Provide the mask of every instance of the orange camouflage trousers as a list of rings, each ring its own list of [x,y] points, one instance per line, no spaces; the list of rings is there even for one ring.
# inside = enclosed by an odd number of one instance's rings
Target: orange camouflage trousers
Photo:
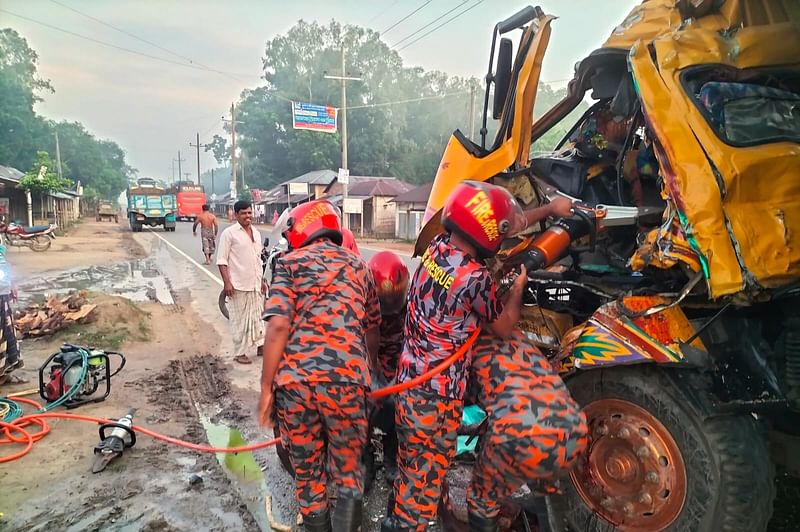
[[[398,474],[394,484],[394,508],[392,517],[393,525],[397,530],[425,531],[429,522],[435,519],[439,503],[443,478],[457,450],[457,430],[461,422],[462,404],[460,400],[444,398],[432,392],[413,388],[398,394],[395,403],[396,412],[395,420],[398,442]]]
[[[275,395],[275,402],[282,445],[287,449],[295,472],[296,496],[301,512],[305,516],[325,511],[329,508],[326,488],[329,473],[340,497],[362,498],[364,489],[363,480],[362,456],[367,442],[368,425],[366,407],[366,388],[356,384],[314,383],[299,383],[277,388]]]
[[[555,481],[567,474],[587,445],[587,428],[585,416],[571,396],[563,381],[537,349],[526,341],[522,333],[518,332],[506,341],[486,334],[480,336],[474,345],[470,384],[470,396],[486,411],[488,418],[488,429],[482,437],[471,483],[467,493],[467,503],[470,512],[485,518],[494,518],[500,511],[500,503],[526,483],[534,493],[546,493],[554,491]]]

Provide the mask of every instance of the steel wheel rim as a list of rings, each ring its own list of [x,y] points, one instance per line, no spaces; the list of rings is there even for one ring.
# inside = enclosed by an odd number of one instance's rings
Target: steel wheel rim
[[[588,508],[622,531],[647,532],[665,529],[676,520],[684,506],[687,490],[686,470],[680,449],[671,434],[658,419],[645,409],[631,402],[617,399],[601,399],[584,406],[590,430],[590,445],[588,453],[582,457],[570,477],[579,495]]]

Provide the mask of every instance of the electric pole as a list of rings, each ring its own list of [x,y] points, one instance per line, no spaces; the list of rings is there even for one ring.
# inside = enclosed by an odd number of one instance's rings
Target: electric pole
[[[474,141],[474,135],[475,113],[475,105],[476,89],[473,84],[470,89],[470,94],[469,117],[469,139]]]
[[[199,137],[199,132],[196,135],[196,144],[189,143],[190,147],[195,147],[197,154],[197,182],[199,186],[201,184],[200,175],[200,149],[201,147],[205,148],[209,146],[208,144],[200,144]]]
[[[341,120],[342,154],[341,165],[344,170],[348,169],[347,108],[346,85],[346,81],[361,81],[362,77],[348,77],[346,72],[345,51],[344,43],[342,44],[341,51],[341,76],[336,76],[324,75],[325,78],[330,79],[341,80],[342,93],[341,114]],[[349,182],[349,175],[348,178],[348,183],[343,185],[342,190],[343,206],[342,210],[343,214],[343,227],[349,230],[349,214],[345,212]],[[363,211],[361,215],[363,217]]]
[[[180,177],[182,172],[181,166],[181,162],[185,161],[185,159],[182,159],[181,156],[180,151],[178,151],[178,159],[173,159],[173,185],[175,184],[174,165],[175,161],[176,162],[178,163],[178,181],[180,181]]]
[[[61,178],[63,177],[62,173],[62,169],[60,151],[59,139],[57,131],[55,133],[56,148],[57,170],[58,177]]]
[[[231,149],[231,200],[236,199],[238,195],[236,184],[236,136],[235,125],[237,122],[235,118],[235,104],[231,103],[231,119],[227,120],[223,115],[222,120],[231,123],[232,146]]]

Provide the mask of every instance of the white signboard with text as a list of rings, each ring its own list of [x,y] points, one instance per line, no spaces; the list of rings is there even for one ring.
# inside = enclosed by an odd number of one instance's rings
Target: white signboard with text
[[[308,189],[308,183],[289,183],[289,194],[292,195],[304,195],[304,196],[309,194]]]
[[[351,214],[361,214],[363,209],[362,200],[358,198],[348,198],[344,200],[343,209],[344,213]]]

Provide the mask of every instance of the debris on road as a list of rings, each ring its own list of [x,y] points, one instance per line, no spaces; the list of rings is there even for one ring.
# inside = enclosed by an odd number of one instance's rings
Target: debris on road
[[[31,306],[22,311],[17,312],[15,318],[17,328],[22,338],[37,337],[49,335],[76,323],[84,323],[91,317],[97,306],[88,302],[85,291],[77,291],[64,298],[60,299],[53,297],[48,298],[45,303]]]
[[[265,510],[270,527],[272,530],[280,532],[291,532],[292,527],[287,525],[282,524],[276,521],[273,515],[272,506],[272,498],[269,494],[265,498]]]

